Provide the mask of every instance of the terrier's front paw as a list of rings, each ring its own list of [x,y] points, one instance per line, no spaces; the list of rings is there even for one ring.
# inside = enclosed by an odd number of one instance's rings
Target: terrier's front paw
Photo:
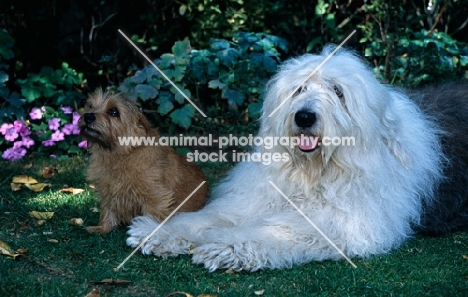
[[[86,228],[87,232],[92,233],[98,233],[103,234],[107,233],[111,231],[111,229],[105,228],[102,226],[89,226],[87,227]]]

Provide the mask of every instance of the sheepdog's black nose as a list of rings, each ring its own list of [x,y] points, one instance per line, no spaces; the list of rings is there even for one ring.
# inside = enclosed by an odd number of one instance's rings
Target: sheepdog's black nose
[[[294,119],[297,126],[301,128],[308,128],[312,126],[313,126],[316,121],[316,114],[313,112],[302,110],[300,110],[295,114]]]

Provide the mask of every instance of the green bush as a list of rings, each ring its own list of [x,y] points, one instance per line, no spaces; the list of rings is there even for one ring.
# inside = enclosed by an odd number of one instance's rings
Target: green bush
[[[261,33],[249,33],[241,32],[235,34],[232,41],[221,39],[211,39],[209,48],[197,50],[191,48],[189,41],[176,42],[170,54],[164,54],[154,62],[178,87],[185,94],[203,111],[207,113],[209,117],[208,121],[215,122],[231,110],[238,114],[236,124],[248,122],[252,118],[257,118],[263,98],[263,90],[266,82],[276,70],[280,60],[280,52],[287,52],[287,43],[282,39],[274,36]],[[148,109],[155,108],[160,116],[159,122],[160,126],[169,126],[170,130],[174,130],[178,126],[186,129],[192,126],[192,120],[204,118],[195,109],[152,65],[148,65],[123,81],[118,90],[127,92],[130,97],[141,100]]]
[[[72,153],[79,153],[86,145],[79,136],[78,122],[79,116],[77,111],[80,102],[84,97],[80,91],[84,84],[83,74],[78,73],[69,67],[67,63],[62,63],[61,69],[54,70],[49,67],[43,67],[39,73],[29,73],[26,78],[15,78],[11,80],[9,74],[11,61],[14,57],[13,47],[14,39],[4,31],[0,30],[0,97],[4,99],[4,103],[0,107],[0,112],[2,123],[0,130],[0,146],[3,159],[14,160],[20,159],[30,152],[37,152],[57,156],[65,156]]]

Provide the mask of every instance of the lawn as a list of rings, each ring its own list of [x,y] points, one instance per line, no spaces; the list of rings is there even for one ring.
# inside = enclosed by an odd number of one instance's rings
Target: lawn
[[[33,157],[16,163],[2,162],[0,176],[0,244],[6,244],[14,251],[23,253],[15,258],[0,254],[0,296],[84,296],[96,288],[100,291],[100,296],[167,296],[188,296],[177,291],[197,296],[203,294],[214,296],[468,296],[468,233],[460,232],[437,238],[414,237],[399,249],[385,255],[353,260],[358,267],[354,269],[346,260],[338,261],[315,262],[283,270],[267,270],[253,273],[217,271],[211,274],[201,266],[192,264],[189,255],[165,260],[136,253],[119,271],[113,271],[132,251],[125,243],[126,235],[124,226],[105,235],[88,234],[82,226],[70,224],[70,219],[81,218],[86,226],[96,224],[99,216],[95,194],[85,179],[86,161],[79,157],[63,160]],[[34,192],[24,187],[18,191],[12,191],[10,184],[13,176],[26,175],[48,185],[40,192]],[[201,164],[212,185],[230,166],[216,164]],[[30,215],[30,211],[53,212],[53,216],[41,224]],[[59,192],[63,188],[84,189],[80,194]],[[42,172],[45,167],[52,167],[53,176],[44,179]]]

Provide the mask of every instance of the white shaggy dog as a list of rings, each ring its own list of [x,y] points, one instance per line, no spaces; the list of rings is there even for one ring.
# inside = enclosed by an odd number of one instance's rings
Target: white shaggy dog
[[[399,245],[418,228],[424,231],[423,220],[431,221],[440,217],[436,212],[439,186],[444,179],[444,170],[450,166],[441,142],[447,129],[437,123],[437,119],[427,115],[405,94],[379,82],[361,60],[349,51],[341,50],[317,70],[332,49],[328,47],[319,55],[306,55],[285,62],[278,73],[268,84],[259,136],[308,136],[323,139],[327,137],[354,137],[354,145],[318,146],[304,142],[293,148],[279,145],[269,150],[258,146],[255,151],[263,154],[276,152],[289,154],[289,162],[272,162],[269,166],[258,162],[245,162],[237,165],[215,191],[211,203],[198,212],[177,214],[164,225],[142,246],[142,253],[165,257],[193,253],[193,262],[202,264],[211,271],[222,268],[253,271],[265,268],[283,268],[313,260],[340,259],[341,255],[269,182],[273,182],[340,250],[350,257],[384,253]],[[149,217],[137,217],[131,223],[126,244],[136,248],[159,224]],[[460,215],[462,219],[439,232],[435,229],[426,231],[430,233],[441,233],[464,227],[468,221],[465,190],[459,193],[459,207],[448,215]],[[272,116],[267,117],[299,86],[299,90]],[[429,100],[431,107],[426,110],[437,110],[437,99]],[[467,184],[468,178],[466,172],[461,180]],[[466,153],[466,138],[461,150]],[[419,101],[425,101],[424,95],[418,95]],[[466,166],[468,153],[462,160]],[[304,84],[300,84],[316,70]],[[468,94],[466,86],[462,97]],[[464,114],[468,115],[465,103]]]

